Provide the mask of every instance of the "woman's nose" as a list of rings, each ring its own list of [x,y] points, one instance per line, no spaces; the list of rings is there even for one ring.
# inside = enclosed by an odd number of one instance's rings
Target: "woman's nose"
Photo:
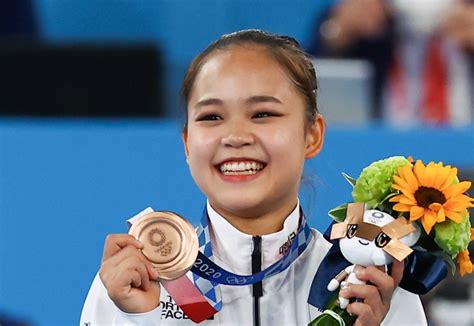
[[[225,146],[234,147],[238,148],[243,146],[250,145],[254,144],[255,140],[254,136],[251,132],[247,131],[241,126],[237,126],[230,128],[228,133],[221,139],[221,144]]]

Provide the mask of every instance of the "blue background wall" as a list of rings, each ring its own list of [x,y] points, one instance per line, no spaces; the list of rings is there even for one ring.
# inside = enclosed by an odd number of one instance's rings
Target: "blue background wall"
[[[45,41],[74,43],[95,42],[101,43],[120,42],[151,42],[159,47],[163,56],[163,74],[166,80],[165,91],[167,95],[164,100],[165,112],[172,115],[177,113],[179,87],[185,70],[192,59],[211,42],[223,34],[246,28],[260,28],[271,32],[291,35],[303,44],[307,43],[314,22],[319,13],[331,0],[198,0],[66,0],[36,0],[35,4],[42,36]]]
[[[180,136],[180,124],[174,121],[104,121],[16,120],[8,119],[0,122],[0,307],[19,316],[24,316],[39,325],[72,325],[78,323],[82,305],[91,281],[99,267],[104,239],[107,233],[127,232],[125,220],[147,206],[176,211],[196,223],[205,200],[193,183],[186,167]],[[327,210],[350,199],[350,187],[339,174],[343,171],[357,177],[362,168],[372,161],[396,154],[410,155],[425,160],[441,160],[462,167],[474,167],[474,136],[471,128],[462,130],[434,129],[420,129],[403,132],[380,126],[355,128],[329,127],[324,151],[307,165],[306,177],[313,186],[305,185],[301,196],[313,226],[323,230],[330,221],[326,214]]]

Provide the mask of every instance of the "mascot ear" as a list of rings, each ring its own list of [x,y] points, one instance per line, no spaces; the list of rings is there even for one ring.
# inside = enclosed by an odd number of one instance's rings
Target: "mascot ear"
[[[408,234],[399,239],[401,242],[410,247],[411,247],[416,244],[419,239],[421,234],[421,230],[419,225],[416,223],[412,223],[416,230],[415,231]]]

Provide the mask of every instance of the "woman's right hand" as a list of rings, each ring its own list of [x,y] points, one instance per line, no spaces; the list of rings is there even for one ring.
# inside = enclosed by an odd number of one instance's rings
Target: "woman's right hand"
[[[102,262],[99,274],[101,280],[107,290],[109,296],[118,308],[124,312],[129,313],[141,313],[151,311],[160,305],[160,285],[158,281],[158,275],[150,263],[140,249],[144,246],[132,236],[127,234],[114,234],[107,236],[104,247]]]

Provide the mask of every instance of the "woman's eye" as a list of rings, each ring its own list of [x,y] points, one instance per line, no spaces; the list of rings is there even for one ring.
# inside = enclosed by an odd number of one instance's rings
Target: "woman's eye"
[[[196,121],[214,121],[223,120],[221,119],[223,118],[216,114],[206,114],[197,118]]]
[[[262,111],[264,112],[259,112],[254,114],[252,118],[264,118],[278,116],[280,115],[278,114],[266,111]]]

